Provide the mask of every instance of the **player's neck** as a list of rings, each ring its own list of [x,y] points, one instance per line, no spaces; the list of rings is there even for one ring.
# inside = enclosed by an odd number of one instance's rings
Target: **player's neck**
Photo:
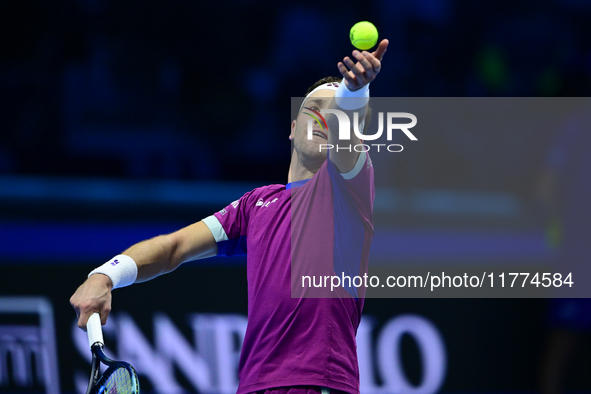
[[[319,169],[321,167],[317,165],[309,165],[307,166],[298,159],[297,152],[294,151],[290,165],[288,176],[288,183],[290,183],[306,179],[312,178]]]
[[[288,183],[296,182],[301,180],[308,179],[313,177],[315,173],[307,169],[301,167],[299,168],[295,168],[291,166],[288,175]]]

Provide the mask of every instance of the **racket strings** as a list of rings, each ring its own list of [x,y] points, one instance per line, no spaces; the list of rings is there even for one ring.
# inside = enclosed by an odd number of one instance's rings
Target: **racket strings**
[[[135,394],[132,383],[132,378],[129,372],[126,368],[121,367],[116,369],[106,380],[104,384],[104,390],[99,390],[104,394]]]

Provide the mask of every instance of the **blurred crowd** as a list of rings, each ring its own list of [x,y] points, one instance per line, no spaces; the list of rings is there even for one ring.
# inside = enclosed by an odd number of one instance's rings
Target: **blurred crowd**
[[[309,85],[321,77],[338,74],[336,63],[353,50],[348,38],[349,27],[360,20],[371,20],[391,43],[382,73],[372,87],[372,95],[385,97],[428,96],[587,96],[591,88],[591,38],[588,21],[591,14],[591,0],[497,1],[428,0],[408,1],[374,0],[366,2],[338,1],[277,3],[266,0],[224,2],[108,0],[61,0],[52,2],[7,0],[0,2],[0,157],[0,174],[104,177],[239,180],[285,182],[289,152],[287,109],[290,97],[302,96]],[[470,144],[447,151],[445,161],[451,170],[471,165]],[[436,174],[412,177],[415,188],[435,183]],[[524,160],[533,168],[543,160],[539,150]],[[520,179],[498,179],[495,188],[507,188]],[[420,171],[419,158],[404,171]],[[475,135],[474,146],[482,144]]]

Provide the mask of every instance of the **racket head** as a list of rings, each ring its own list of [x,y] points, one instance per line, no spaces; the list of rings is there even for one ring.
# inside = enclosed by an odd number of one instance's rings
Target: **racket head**
[[[102,343],[96,343],[92,346],[93,362],[93,374],[95,371],[95,360],[96,362],[96,370],[98,375],[98,370],[99,360],[109,368],[100,376],[91,377],[92,387],[89,387],[87,394],[140,394],[139,381],[135,369],[128,363],[120,361],[115,361],[106,356],[104,352]]]
[[[95,386],[95,393],[100,394],[139,394],[139,383],[136,371],[130,364],[122,362],[116,362],[111,364],[99,380]]]

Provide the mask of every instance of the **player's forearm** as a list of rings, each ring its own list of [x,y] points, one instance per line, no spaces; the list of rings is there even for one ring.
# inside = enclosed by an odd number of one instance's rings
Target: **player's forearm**
[[[124,251],[123,254],[131,257],[136,263],[138,270],[137,277],[135,282],[142,282],[172,271],[183,263],[187,261],[211,257],[217,255],[217,244],[209,228],[205,225],[203,221],[199,221],[180,230],[170,234],[156,237],[139,243]]]
[[[367,111],[367,105],[357,109],[344,109],[339,106],[336,99],[332,99],[329,103],[329,109],[335,109],[344,114],[349,123],[348,135],[344,139],[340,129],[341,125],[336,115],[327,117],[328,129],[329,127],[328,139],[329,155],[330,159],[340,172],[344,173],[352,170],[356,163],[362,148],[360,145],[362,143],[358,135],[363,134]]]
[[[146,281],[174,270],[181,264],[180,257],[176,255],[176,243],[168,236],[160,236],[141,242],[132,246],[122,253],[132,258],[137,265],[138,271],[136,283]]]
[[[112,289],[128,286],[134,283],[146,281],[158,276],[172,271],[186,261],[215,256],[217,252],[217,244],[209,228],[204,222],[200,221],[173,233],[156,237],[136,244],[92,271],[89,275],[102,274],[112,279]]]

